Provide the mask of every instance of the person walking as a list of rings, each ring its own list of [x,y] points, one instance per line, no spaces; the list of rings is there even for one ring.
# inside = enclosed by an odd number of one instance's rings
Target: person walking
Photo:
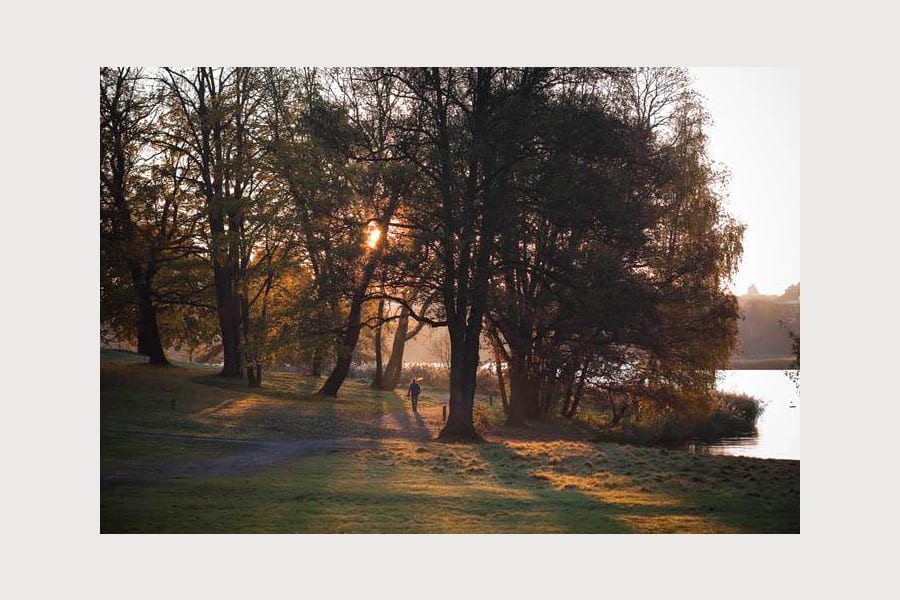
[[[421,389],[415,378],[413,378],[407,392],[407,396],[411,399],[412,407],[413,412],[417,412],[418,399],[421,391]]]

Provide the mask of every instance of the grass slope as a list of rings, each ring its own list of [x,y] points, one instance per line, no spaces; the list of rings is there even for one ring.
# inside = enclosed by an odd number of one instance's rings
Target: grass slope
[[[251,389],[196,366],[155,368],[130,355],[104,352],[101,361],[101,532],[167,533],[680,533],[799,532],[799,462],[716,456],[697,456],[678,451],[589,443],[563,430],[566,441],[546,441],[548,431],[541,431],[541,440],[504,430],[487,433],[489,444],[449,445],[430,441],[440,428],[440,402],[428,394],[417,417],[395,393],[373,391],[359,382],[347,381],[338,400],[314,397],[319,380],[271,373],[262,389]]]

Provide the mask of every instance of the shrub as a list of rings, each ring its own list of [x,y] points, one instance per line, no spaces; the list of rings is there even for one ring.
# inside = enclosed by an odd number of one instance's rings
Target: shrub
[[[713,441],[720,438],[755,434],[757,421],[764,408],[761,401],[745,394],[717,392],[706,414],[696,412],[692,415],[665,408],[644,412],[640,421],[626,418],[618,428],[602,428],[596,437],[597,441],[602,441],[643,445],[657,445],[670,446],[681,445],[693,440]]]
[[[502,423],[502,412],[498,413],[496,410],[492,410],[485,405],[476,403],[473,408],[473,422],[474,426],[479,433],[484,435]]]

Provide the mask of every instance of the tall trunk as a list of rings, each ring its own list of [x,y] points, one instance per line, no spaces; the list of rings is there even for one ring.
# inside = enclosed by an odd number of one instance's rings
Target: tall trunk
[[[138,353],[149,357],[149,364],[154,365],[165,366],[169,364],[165,356],[158,324],[156,308],[152,300],[152,285],[153,271],[148,267],[142,267],[132,262],[131,269],[132,279],[135,291],[138,297],[138,321],[137,325],[138,343]]]
[[[471,138],[465,158],[464,174],[457,186],[454,171],[454,159],[451,149],[448,122],[448,99],[440,68],[423,72],[435,93],[431,106],[436,132],[438,187],[441,198],[442,225],[440,229],[443,269],[441,285],[441,295],[447,319],[451,345],[450,392],[448,421],[438,436],[441,441],[482,441],[473,423],[475,386],[479,357],[479,345],[487,299],[496,220],[502,217],[492,211],[495,207],[485,184],[485,173],[492,172],[485,168],[485,145],[489,128],[488,117],[491,110],[491,70],[479,68],[475,72],[470,118]]]
[[[482,439],[475,428],[473,422],[475,385],[478,361],[478,352],[477,339],[474,348],[472,342],[458,333],[454,335],[451,331],[451,359],[449,413],[446,424],[440,433],[438,439],[442,441],[481,441]]]
[[[224,359],[223,369],[220,375],[239,378],[244,377],[241,337],[240,301],[235,292],[231,274],[231,269],[217,264],[214,267],[217,314],[221,333]]]
[[[226,208],[225,162],[222,135],[224,125],[210,108],[209,102],[215,103],[222,90],[217,88],[212,68],[201,68],[195,89],[197,93],[197,114],[200,119],[200,169],[210,228],[210,252],[213,265],[217,312],[222,340],[224,360],[221,376],[240,378],[244,376],[241,340],[241,308],[238,296],[238,274],[233,251],[236,232],[233,228],[225,230],[225,219],[229,214]]]
[[[348,326],[338,345],[337,354],[335,365],[326,381],[318,392],[319,395],[336,397],[342,384],[348,375],[352,360],[352,354],[357,344],[361,329],[360,320],[363,300],[361,296],[353,300],[347,322]]]
[[[403,360],[406,342],[415,337],[425,324],[421,322],[411,331],[409,331],[409,321],[410,311],[406,306],[402,307],[397,327],[392,344],[391,354],[385,369],[384,375],[382,379],[382,387],[378,389],[389,391],[395,389],[399,382],[402,370]]]
[[[372,382],[370,386],[373,389],[379,390],[383,389],[383,375],[384,377],[382,358],[382,331],[384,311],[384,298],[379,300],[377,307],[377,318],[378,322],[375,331],[375,371]]]
[[[534,395],[534,390],[529,388],[526,362],[524,358],[512,351],[509,362],[510,398],[510,408],[507,415],[507,424],[514,426],[524,426],[527,406],[530,402],[530,396]]]
[[[390,357],[386,366],[384,375],[381,381],[381,390],[391,390],[395,388],[399,382],[401,373],[403,356],[407,339],[409,320],[409,311],[406,307],[402,307],[396,330],[394,335]]]

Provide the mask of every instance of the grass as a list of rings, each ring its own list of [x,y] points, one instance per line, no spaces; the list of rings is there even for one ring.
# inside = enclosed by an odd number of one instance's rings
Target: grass
[[[551,426],[524,434],[500,429],[486,432],[488,443],[476,445],[441,444],[431,440],[440,427],[442,397],[424,390],[418,418],[394,392],[374,392],[360,382],[348,381],[337,400],[313,396],[319,380],[271,373],[260,390],[219,378],[213,371],[192,366],[158,369],[141,363],[138,359],[104,353],[101,361],[101,532],[184,533],[677,533],[799,532],[799,462],[718,456],[697,456],[678,451],[588,442],[567,431],[568,440],[552,440]]]

